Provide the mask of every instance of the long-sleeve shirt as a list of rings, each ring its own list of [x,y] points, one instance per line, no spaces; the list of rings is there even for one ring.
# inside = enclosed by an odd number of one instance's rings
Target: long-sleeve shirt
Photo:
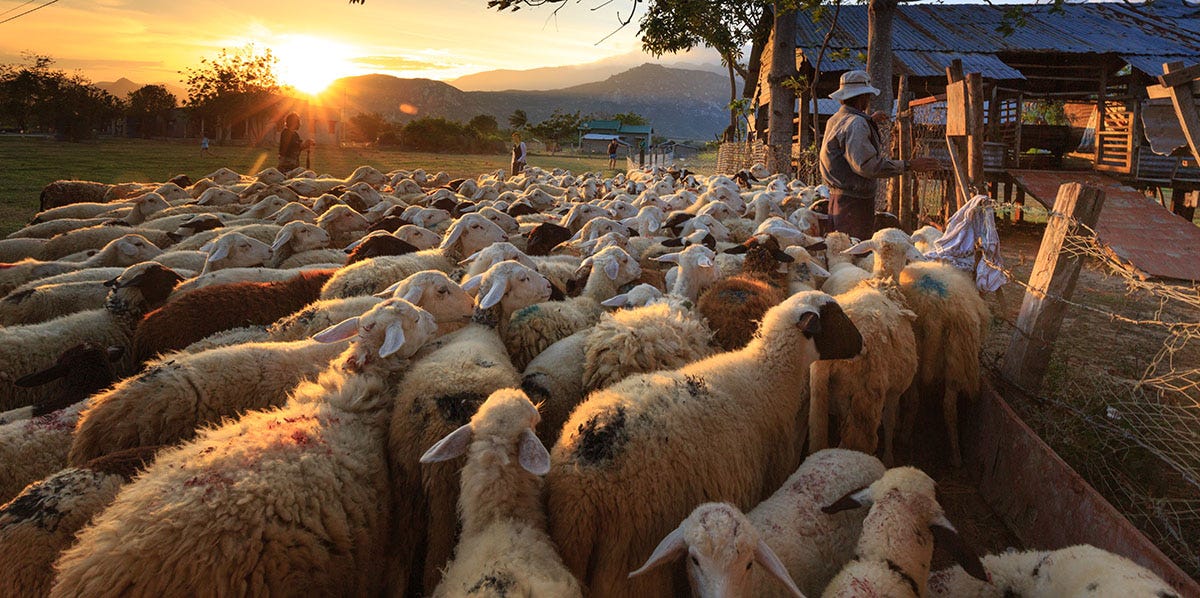
[[[823,145],[820,154],[820,173],[826,185],[833,190],[840,190],[844,195],[859,198],[875,198],[877,185],[876,179],[887,178],[901,174],[905,166],[904,161],[888,159],[884,154],[878,129],[867,114],[849,106],[844,105],[827,121]]]
[[[526,162],[526,145],[523,141],[513,146],[512,155],[514,163],[522,162]]]

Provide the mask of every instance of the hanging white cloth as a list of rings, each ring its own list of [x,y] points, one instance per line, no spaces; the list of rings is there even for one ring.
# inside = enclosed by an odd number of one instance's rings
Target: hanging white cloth
[[[964,271],[974,272],[977,288],[989,292],[995,291],[1009,280],[1001,269],[1003,264],[999,249],[999,237],[995,224],[994,207],[991,198],[985,195],[977,195],[969,201],[952,216],[943,235],[934,244],[934,249],[925,254],[925,258],[945,261]],[[975,259],[976,240],[984,256],[976,263]]]

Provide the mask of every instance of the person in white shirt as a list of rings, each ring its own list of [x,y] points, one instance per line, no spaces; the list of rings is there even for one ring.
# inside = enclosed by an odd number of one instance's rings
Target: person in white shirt
[[[514,176],[523,171],[526,165],[527,149],[526,145],[522,140],[520,133],[513,133],[512,138],[513,143],[512,152],[512,175]]]

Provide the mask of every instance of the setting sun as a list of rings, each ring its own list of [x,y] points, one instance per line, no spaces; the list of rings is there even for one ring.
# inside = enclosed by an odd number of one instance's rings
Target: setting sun
[[[305,37],[291,37],[286,42],[273,46],[272,51],[278,57],[277,74],[281,83],[291,86],[302,92],[314,95],[323,91],[336,79],[357,74],[357,69],[350,59],[353,54],[352,49],[347,46],[319,38]]]

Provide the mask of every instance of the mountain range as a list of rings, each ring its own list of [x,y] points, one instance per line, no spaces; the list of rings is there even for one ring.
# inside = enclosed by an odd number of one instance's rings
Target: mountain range
[[[97,82],[93,83],[94,86],[108,92],[114,96],[121,99],[126,99],[129,93],[141,88],[144,84],[139,84],[132,81],[127,78],[123,77],[116,81],[108,82]],[[163,86],[176,97],[181,105],[187,96],[186,90],[178,85],[164,82],[154,84]]]
[[[710,140],[723,130],[728,121],[729,82],[727,78],[711,71],[674,68],[647,63],[597,81],[547,90],[465,91],[449,83],[427,79],[403,79],[378,73],[336,80],[322,96],[328,102],[341,103],[347,117],[360,113],[378,112],[390,120],[405,122],[422,117],[440,117],[464,122],[479,114],[492,115],[503,127],[514,110],[524,110],[530,122],[536,123],[547,118],[556,110],[603,117],[632,111],[649,119],[656,133],[674,139]]]

